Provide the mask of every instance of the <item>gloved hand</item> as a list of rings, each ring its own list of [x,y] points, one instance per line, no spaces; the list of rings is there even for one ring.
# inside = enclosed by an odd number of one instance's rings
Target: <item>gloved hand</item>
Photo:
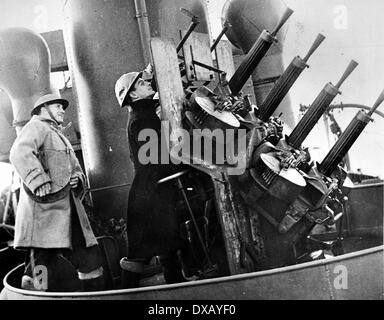
[[[153,77],[153,66],[149,63],[145,69],[143,70],[142,75],[142,79],[147,81],[152,79]]]
[[[41,197],[45,196],[50,193],[51,189],[51,184],[52,183],[48,182],[42,185],[38,188],[37,189],[35,193],[37,196]]]
[[[72,176],[70,179],[70,184],[71,188],[76,188],[78,185],[79,178],[76,176]]]
[[[157,91],[157,85],[155,80],[153,66],[149,63],[146,68],[142,71],[142,79],[146,81],[150,81],[152,87],[154,91]]]

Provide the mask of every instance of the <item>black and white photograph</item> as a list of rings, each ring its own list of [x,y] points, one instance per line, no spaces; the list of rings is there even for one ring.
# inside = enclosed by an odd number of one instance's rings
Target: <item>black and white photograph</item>
[[[384,300],[383,216],[384,212],[384,0],[0,0],[0,300],[24,300],[79,301],[122,300],[146,319],[199,319],[209,315],[219,319],[246,319],[247,301],[274,300]]]

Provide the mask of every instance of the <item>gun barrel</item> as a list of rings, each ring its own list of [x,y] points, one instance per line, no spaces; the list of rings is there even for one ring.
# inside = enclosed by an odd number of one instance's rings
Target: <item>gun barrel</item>
[[[380,94],[376,101],[375,102],[371,109],[368,113],[369,116],[372,116],[373,114],[379,106],[384,100],[384,89]]]
[[[308,52],[304,58],[302,60],[305,62],[307,62],[309,58],[316,50],[324,40],[325,38],[325,36],[321,34],[318,34],[314,42],[310,48]]]
[[[339,89],[341,85],[346,79],[353,71],[357,66],[358,64],[355,60],[351,60],[347,68],[342,76],[335,86],[335,87]]]
[[[325,38],[322,34],[319,34],[315,40],[306,56],[303,60],[298,56],[294,58],[290,64],[284,72],[280,77],[263,102],[259,108],[260,111],[258,116],[262,121],[267,121],[277,108],[288,92],[298,78],[302,72],[308,65],[306,63],[309,58],[319,46]]]
[[[372,120],[371,116],[373,113],[384,100],[384,90],[383,90],[368,113],[366,113],[362,110],[359,111],[334,145],[325,157],[319,166],[320,172],[327,176],[331,175],[336,168],[339,163],[340,163],[354,143],[360,135],[368,123]]]
[[[252,47],[229,81],[229,85],[231,92],[235,95],[239,93],[252,73],[266,53],[270,47],[274,40],[274,38],[265,30],[264,30]]]
[[[335,97],[340,91],[338,90],[341,85],[350,74],[354,70],[358,63],[352,60],[341,78],[338,83],[334,86],[330,83],[326,84],[326,85],[317,97],[313,103],[293,130],[289,137],[287,137],[287,141],[289,145],[296,149],[299,148],[302,143],[308,135]]]
[[[325,157],[319,166],[319,171],[325,175],[330,176],[345,156],[371,119],[363,110],[360,110],[355,116],[344,132],[342,133],[340,137]]]
[[[308,135],[332,101],[339,91],[329,82],[323,89],[309,108],[297,125],[293,130],[287,139],[288,144],[292,147],[296,149],[300,147],[302,143]]]
[[[286,95],[304,69],[307,65],[302,60],[300,57],[295,57],[287,68],[277,81],[259,108],[259,112],[258,116],[261,120],[266,121],[270,118]]]
[[[283,14],[279,21],[272,32],[271,33],[271,34],[273,37],[276,36],[276,35],[281,28],[286,22],[291,15],[292,15],[293,11],[292,9],[288,8],[287,8]]]
[[[284,14],[279,21],[272,33],[270,33],[266,30],[263,31],[246,56],[234,74],[229,81],[229,86],[233,94],[236,95],[239,93],[252,73],[265,55],[271,46],[273,42],[276,42],[277,40],[275,36],[278,31],[286,21],[293,12],[291,9],[287,8]]]

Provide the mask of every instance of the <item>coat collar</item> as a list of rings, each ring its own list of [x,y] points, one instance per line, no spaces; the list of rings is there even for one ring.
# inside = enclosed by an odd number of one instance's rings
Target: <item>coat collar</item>
[[[36,120],[46,122],[52,127],[57,130],[61,132],[62,132],[70,126],[71,126],[72,123],[71,122],[65,127],[61,126],[63,125],[58,125],[56,121],[53,120],[49,117],[45,117],[41,115],[33,115],[31,119],[32,120]]]
[[[156,115],[156,109],[159,104],[159,100],[147,99],[142,99],[131,103],[132,113],[138,116],[143,116]]]
[[[56,122],[49,117],[45,117],[41,115],[33,115],[31,119],[32,120],[38,120],[46,122],[49,122],[47,123],[54,125],[57,129],[58,127],[58,126]]]

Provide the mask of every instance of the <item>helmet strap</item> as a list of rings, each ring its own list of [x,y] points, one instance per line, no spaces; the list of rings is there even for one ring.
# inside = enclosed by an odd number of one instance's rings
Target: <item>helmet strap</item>
[[[51,119],[58,125],[60,124],[58,122],[52,113],[50,109],[50,105],[48,104],[46,104],[45,107]]]

